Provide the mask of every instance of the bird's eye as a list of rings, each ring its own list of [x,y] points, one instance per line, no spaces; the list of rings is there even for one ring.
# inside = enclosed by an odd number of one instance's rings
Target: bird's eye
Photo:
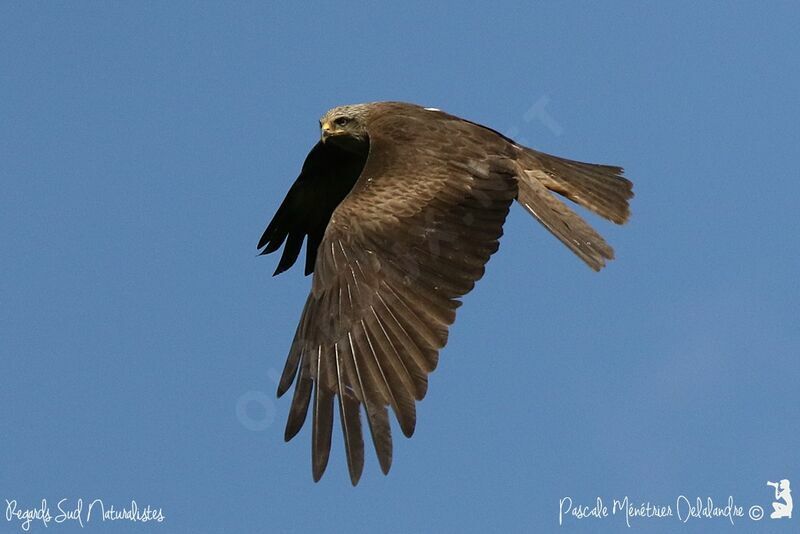
[[[335,118],[334,123],[338,126],[344,126],[349,122],[349,118],[345,117],[340,117],[336,119]]]

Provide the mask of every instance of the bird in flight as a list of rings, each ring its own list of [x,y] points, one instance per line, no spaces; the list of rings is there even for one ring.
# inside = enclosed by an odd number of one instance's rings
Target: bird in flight
[[[509,209],[514,199],[591,268],[599,271],[613,256],[613,248],[553,192],[619,225],[628,220],[632,186],[620,167],[570,161],[525,147],[494,130],[432,108],[392,101],[336,107],[320,119],[321,137],[309,153],[298,176],[257,245],[265,255],[284,247],[275,275],[293,266],[306,240],[305,273],[315,275],[278,387],[278,397],[295,385],[284,436],[287,442],[299,432],[312,406],[312,475],[318,482],[328,465],[335,409],[337,403],[351,483],[357,485],[364,466],[362,406],[381,469],[385,475],[393,462],[389,406],[404,436],[411,437],[416,425],[416,403],[426,395],[429,374],[434,370],[461,299],[484,274],[485,264],[496,250]]]

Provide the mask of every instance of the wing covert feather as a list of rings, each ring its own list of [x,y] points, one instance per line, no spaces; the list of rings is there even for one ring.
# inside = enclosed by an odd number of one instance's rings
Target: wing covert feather
[[[301,427],[313,393],[312,465],[315,481],[323,474],[329,456],[333,398],[339,397],[339,410],[352,484],[357,484],[363,467],[363,445],[359,407],[363,405],[381,469],[386,474],[392,462],[391,432],[387,408],[391,407],[405,436],[413,435],[416,422],[415,402],[427,394],[427,375],[434,370],[462,297],[484,273],[484,265],[497,249],[504,221],[517,190],[513,167],[505,156],[506,144],[478,127],[443,114],[434,121],[429,117],[394,112],[384,119],[377,117],[369,123],[370,149],[363,171],[349,195],[335,209],[319,246],[310,293],[278,389],[282,395],[294,380],[296,384],[286,435],[289,440]]]

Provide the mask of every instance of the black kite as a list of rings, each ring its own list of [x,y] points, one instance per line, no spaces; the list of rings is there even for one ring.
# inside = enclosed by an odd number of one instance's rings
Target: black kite
[[[319,480],[327,466],[337,397],[351,481],[356,485],[363,469],[364,451],[360,411],[363,405],[381,468],[387,474],[393,457],[388,407],[392,407],[403,434],[412,436],[416,423],[415,403],[426,395],[428,374],[434,370],[462,297],[472,289],[498,245],[506,215],[515,199],[589,266],[598,271],[613,257],[613,249],[579,216],[549,192],[554,192],[618,224],[627,221],[632,188],[619,167],[582,163],[552,156],[521,146],[496,131],[431,108],[396,102],[386,102],[337,107],[321,119],[322,138],[311,150],[298,177],[257,245],[267,255],[286,243],[275,275],[293,266],[307,238],[305,273],[315,272],[310,292],[278,388],[279,397],[296,383],[284,438],[289,441],[303,426],[309,406],[313,402],[312,443],[313,479]]]

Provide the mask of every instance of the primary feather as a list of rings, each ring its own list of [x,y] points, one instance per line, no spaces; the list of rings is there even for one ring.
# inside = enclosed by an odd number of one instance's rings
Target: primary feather
[[[330,450],[336,398],[352,485],[358,484],[363,469],[364,448],[360,414],[363,407],[381,469],[388,474],[393,458],[388,410],[390,406],[404,435],[412,436],[416,422],[416,403],[427,393],[427,375],[437,367],[439,350],[445,345],[461,299],[483,275],[486,263],[497,248],[509,207],[515,199],[588,265],[597,271],[613,258],[613,249],[580,216],[549,192],[555,192],[617,224],[628,220],[632,186],[618,167],[570,161],[527,148],[491,129],[436,110],[403,103],[387,102],[334,108],[321,119],[323,139],[312,148],[297,179],[257,244],[265,255],[285,245],[275,275],[287,269],[297,260],[303,241],[307,239],[306,274],[315,272],[311,289],[279,383],[279,397],[295,384],[285,435],[287,441],[299,432],[312,405],[312,471],[315,482],[324,474]]]

